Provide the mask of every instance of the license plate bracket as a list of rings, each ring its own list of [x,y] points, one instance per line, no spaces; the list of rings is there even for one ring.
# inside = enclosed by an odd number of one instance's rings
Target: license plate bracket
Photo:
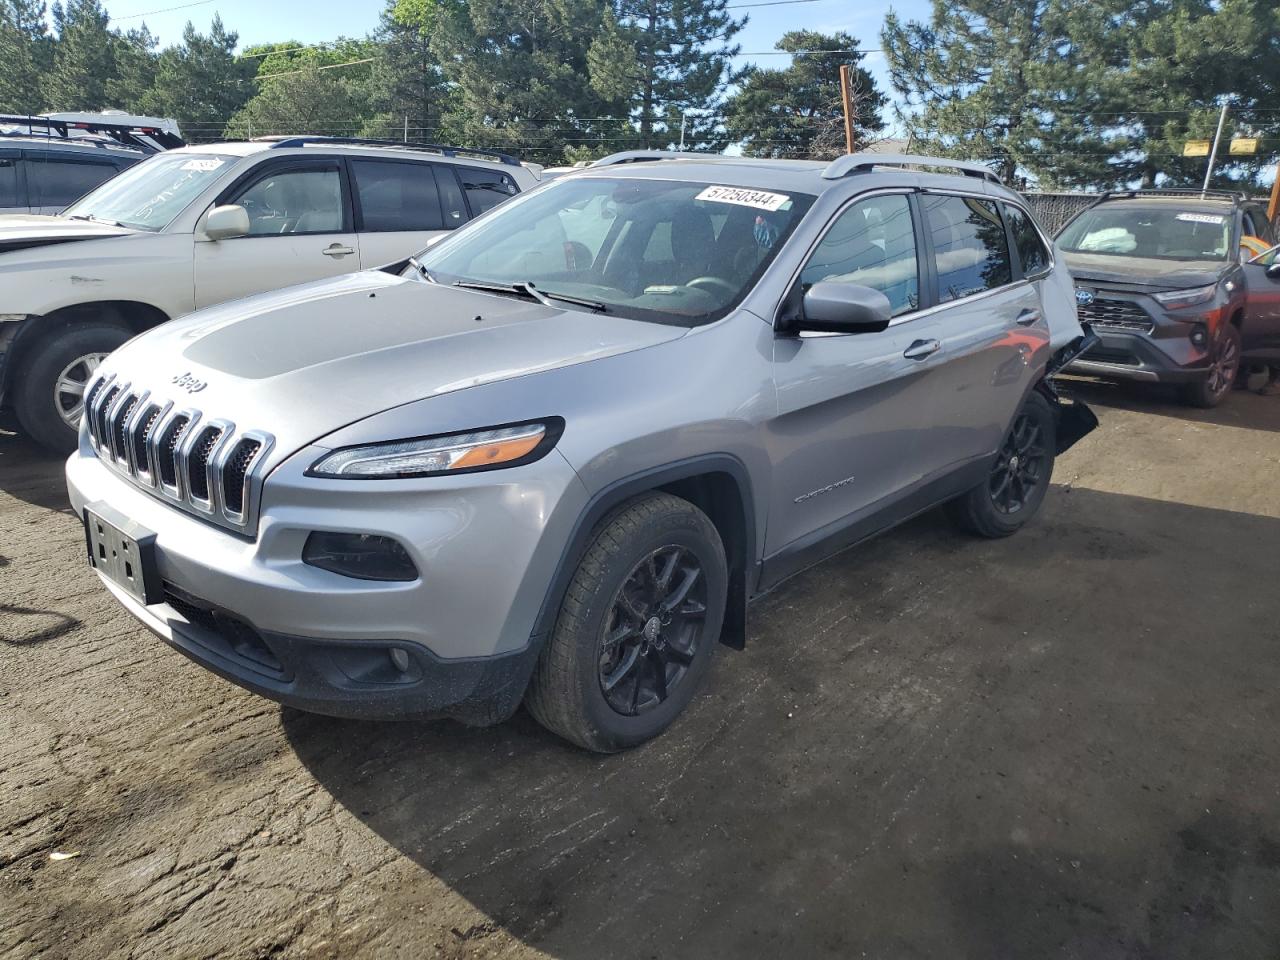
[[[86,544],[91,565],[108,579],[146,606],[163,600],[163,588],[159,573],[155,547],[156,535],[102,502],[87,505],[84,512]]]

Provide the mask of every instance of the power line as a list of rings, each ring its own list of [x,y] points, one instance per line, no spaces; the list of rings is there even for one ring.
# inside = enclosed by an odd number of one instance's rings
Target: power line
[[[195,2],[186,3],[181,5],[165,8],[119,17],[111,17],[110,19],[115,22],[127,20],[137,19],[148,16],[175,11],[208,4],[214,2],[214,0],[195,0]]]
[[[324,70],[330,70],[372,62],[377,58],[369,57],[342,63],[289,71],[278,72],[266,75],[261,75],[250,78],[257,81],[283,76],[309,72],[313,69],[317,71]]]

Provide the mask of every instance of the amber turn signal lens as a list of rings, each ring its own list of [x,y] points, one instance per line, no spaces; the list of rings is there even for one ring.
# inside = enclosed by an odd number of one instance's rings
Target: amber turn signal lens
[[[468,451],[451,465],[450,469],[459,469],[494,465],[519,459],[530,453],[541,442],[546,430],[541,430],[535,435],[506,440],[475,447]]]

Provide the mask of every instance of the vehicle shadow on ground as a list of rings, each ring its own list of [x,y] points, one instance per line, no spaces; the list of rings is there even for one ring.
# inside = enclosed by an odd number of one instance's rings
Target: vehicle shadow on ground
[[[66,458],[46,451],[21,435],[8,423],[0,422],[0,490],[14,497],[45,509],[66,511],[70,509],[63,472]]]
[[[1280,948],[1280,810],[1266,799],[1280,791],[1279,598],[1265,587],[1240,602],[1239,570],[1272,570],[1280,520],[1093,491],[1054,489],[1038,522],[1010,541],[976,541],[954,533],[933,513],[815,568],[754,605],[747,650],[721,650],[708,689],[664,738],[623,756],[592,757],[543,732],[524,712],[500,727],[473,731],[450,723],[367,724],[282,711],[282,729],[301,761],[329,793],[383,841],[479,909],[490,922],[450,931],[458,956],[504,934],[564,959],[736,956],[1134,957],[1275,956]],[[421,893],[396,891],[396,911],[439,911],[425,882]]]
[[[1065,393],[1077,397],[1086,403],[1150,414],[1185,421],[1280,433],[1280,397],[1263,397],[1249,390],[1235,389],[1218,407],[1208,410],[1191,407],[1181,402],[1174,387],[1166,385],[1079,379],[1068,377],[1058,380]],[[1253,377],[1251,383],[1260,384],[1264,378]]]

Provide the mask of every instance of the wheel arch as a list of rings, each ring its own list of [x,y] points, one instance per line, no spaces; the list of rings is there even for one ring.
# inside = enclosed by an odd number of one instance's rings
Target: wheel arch
[[[21,367],[27,353],[46,339],[78,323],[105,319],[128,328],[135,335],[171,319],[166,313],[154,305],[140,301],[122,300],[102,300],[65,306],[41,315],[30,317],[21,323],[8,343],[0,370],[0,399],[7,397],[20,376]]]
[[[740,650],[745,644],[747,602],[753,590],[758,568],[756,551],[759,538],[755,526],[754,500],[749,474],[743,461],[728,453],[707,455],[656,467],[614,481],[596,493],[578,517],[541,606],[532,635],[549,636],[570,581],[593,533],[600,523],[637,497],[650,492],[665,492],[685,499],[702,509],[716,527],[724,546],[730,575],[728,596],[721,641]]]

